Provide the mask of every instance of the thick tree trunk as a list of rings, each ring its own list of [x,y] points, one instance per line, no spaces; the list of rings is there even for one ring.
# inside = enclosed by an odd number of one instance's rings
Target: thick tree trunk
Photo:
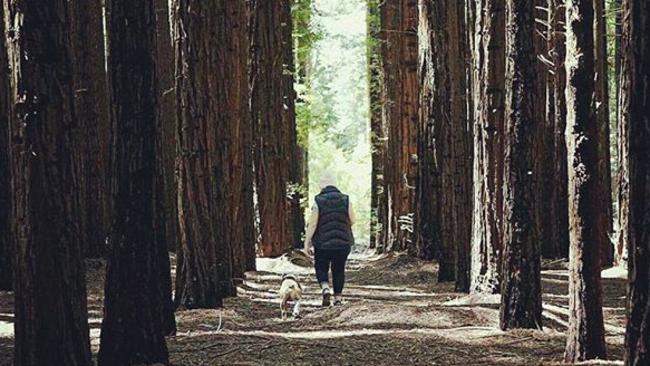
[[[11,290],[13,286],[12,259],[14,254],[12,238],[10,232],[11,227],[10,223],[11,213],[11,192],[9,142],[9,72],[7,55],[5,45],[4,18],[4,7],[0,7],[0,12],[0,290]]]
[[[535,116],[535,97],[531,90],[536,90],[536,61],[533,43],[534,35],[534,0],[507,0],[507,42],[505,122],[504,197],[503,268],[501,290],[500,324],[502,329],[521,328],[541,328],[541,312],[540,251],[538,233],[535,227],[535,203],[534,180],[536,175],[534,134],[537,130],[540,116]]]
[[[384,81],[383,85],[384,107],[383,112],[387,142],[384,178],[387,201],[387,217],[384,243],[386,251],[396,251],[410,249],[415,245],[412,238],[415,209],[415,189],[417,169],[417,129],[419,93],[417,74],[418,44],[417,28],[418,18],[418,0],[387,0],[382,4],[381,11],[382,30],[384,34],[384,42],[382,42],[382,56]]]
[[[628,320],[625,341],[625,364],[637,366],[650,364],[650,285],[648,279],[650,275],[650,159],[650,83],[650,65],[648,61],[650,54],[650,3],[642,0],[624,0],[624,28],[622,44],[623,61],[622,66],[622,96],[621,100],[622,124],[626,126],[625,144],[629,146],[629,155],[624,156],[629,164],[629,225],[624,232],[628,234],[629,297]]]
[[[75,191],[75,213],[78,230],[77,237],[87,257],[102,257],[105,253],[105,240],[108,227],[109,218],[103,217],[110,211],[103,206],[109,204],[106,182],[108,178],[105,173],[108,168],[108,140],[109,132],[108,109],[106,90],[106,76],[102,2],[98,0],[76,0],[70,2],[72,14],[71,19],[71,28],[74,57],[73,62],[75,90],[75,112],[77,120],[74,137]]]
[[[261,240],[260,244],[261,254],[267,257],[277,257],[293,246],[295,238],[293,209],[296,203],[293,195],[288,195],[295,177],[296,135],[294,105],[295,93],[293,89],[293,61],[291,35],[291,4],[289,0],[283,0],[271,2],[252,0],[251,5],[252,26],[251,47],[251,100],[254,135],[254,161],[259,212]]]
[[[158,230],[164,234],[169,250],[175,251],[178,245],[178,218],[175,169],[176,142],[175,133],[177,126],[175,108],[176,95],[174,77],[174,51],[171,37],[169,0],[155,0],[156,30],[156,48],[157,86],[158,114],[157,127],[158,144],[157,151],[158,171],[156,181],[156,188],[160,196],[160,201],[163,205],[157,214],[160,225],[165,231]]]
[[[74,213],[70,203],[74,201],[72,146],[72,130],[76,123],[74,104],[73,53],[70,30],[70,18],[73,13],[68,1],[5,0],[5,29],[10,25],[13,31],[6,34],[10,70],[10,114],[9,133],[11,137],[12,217],[13,232],[17,233],[15,240],[15,336],[14,365],[90,365],[91,360],[86,300],[85,267],[79,241],[75,240]]]
[[[127,0],[109,0],[111,12],[107,22],[109,58],[108,71],[112,129],[111,181],[115,194],[115,218],[109,241],[110,250],[106,277],[104,307],[98,365],[164,364],[168,363],[168,353],[164,337],[174,325],[167,246],[164,238],[159,238],[155,228],[161,223],[157,220],[157,211],[164,210],[163,200],[157,189],[159,161],[157,157],[159,137],[157,119],[157,95],[155,55],[155,9],[153,0],[134,2]]]
[[[547,114],[553,129],[553,154],[554,168],[552,173],[553,179],[551,198],[553,207],[552,211],[554,215],[549,239],[554,245],[553,253],[557,257],[568,258],[569,247],[568,196],[567,154],[565,134],[566,126],[566,99],[565,95],[566,81],[566,69],[564,64],[566,48],[564,30],[565,10],[563,6],[565,0],[550,0],[548,8],[553,10],[549,13],[549,24],[552,30],[549,36],[549,47],[551,59],[553,66],[552,86],[553,90],[548,92],[553,95],[553,106],[548,108],[553,112]]]
[[[381,0],[367,0],[367,22],[368,44],[367,51],[368,65],[370,133],[371,153],[371,197],[370,208],[371,212],[370,229],[370,248],[382,247],[378,241],[382,236],[382,232],[386,226],[380,213],[385,200],[384,177],[384,156],[385,139],[383,133],[382,106],[382,58],[381,49],[382,35],[380,6]]]
[[[600,229],[605,231],[606,240],[602,244],[602,251],[601,260],[603,266],[608,267],[612,265],[614,260],[614,249],[609,239],[612,233],[613,217],[611,166],[610,136],[609,96],[608,73],[606,19],[604,14],[605,0],[593,0],[594,16],[593,15],[594,57],[595,87],[595,117],[598,122],[598,160],[599,178],[601,189],[601,222]]]
[[[502,246],[503,164],[504,149],[503,142],[504,125],[505,71],[505,2],[501,0],[476,0],[476,28],[474,36],[473,62],[474,120],[474,201],[472,225],[472,274],[470,291],[476,292],[499,293],[499,276]]]
[[[602,307],[602,291],[600,279],[600,250],[607,239],[605,230],[601,229],[602,221],[599,213],[602,208],[603,202],[599,171],[599,125],[594,108],[595,85],[593,76],[595,71],[593,26],[594,8],[591,0],[569,0],[566,4],[567,26],[566,30],[567,110],[567,147],[570,167],[568,171],[569,185],[570,254],[569,301],[569,325],[565,355],[565,361],[572,362],[596,358],[604,358],[606,354],[604,335]]]
[[[232,256],[239,247],[243,228],[250,229],[249,218],[243,219],[239,206],[243,202],[242,193],[248,189],[242,185],[250,170],[244,167],[246,158],[241,137],[245,135],[249,116],[246,102],[248,97],[247,80],[247,12],[246,3],[221,0],[208,3],[197,0],[174,0],[174,29],[176,48],[176,72],[177,108],[179,125],[177,133],[178,199],[181,244],[178,252],[175,303],[179,306],[189,308],[206,308],[222,306],[224,297],[234,294],[232,283]]]

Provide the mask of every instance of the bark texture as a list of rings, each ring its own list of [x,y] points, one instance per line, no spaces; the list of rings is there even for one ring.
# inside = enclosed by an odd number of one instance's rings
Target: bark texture
[[[384,172],[384,187],[387,201],[386,226],[382,240],[386,251],[396,251],[410,249],[414,244],[413,239],[415,207],[415,189],[417,169],[417,129],[419,93],[417,73],[418,49],[418,0],[386,0],[381,7],[381,24],[384,37],[382,44],[382,60],[384,80],[382,92],[383,98],[383,108],[382,113],[386,131],[385,135],[387,139]]]
[[[71,32],[74,56],[73,61],[75,97],[75,113],[77,117],[77,124],[75,129],[73,154],[75,181],[75,220],[78,231],[76,236],[85,252],[86,257],[102,257],[106,252],[105,242],[109,221],[109,210],[110,198],[107,189],[107,183],[109,132],[108,103],[106,91],[106,76],[102,0],[74,0],[70,2],[71,18]]]
[[[165,209],[156,187],[160,163],[157,157],[159,137],[157,133],[157,110],[155,9],[153,0],[134,2],[127,0],[111,0],[109,4],[111,11],[107,22],[109,55],[108,72],[112,134],[111,153],[111,182],[115,196],[115,218],[109,240],[109,251],[105,288],[104,310],[98,365],[168,364],[168,353],[164,337],[175,329],[171,292],[170,268],[166,242],[155,230],[161,224],[157,219],[157,212]]]
[[[13,273],[12,264],[14,252],[13,249],[13,243],[10,231],[11,227],[10,223],[11,213],[11,192],[10,169],[9,144],[9,71],[5,43],[4,20],[4,7],[0,7],[0,290],[11,290],[13,287]]]
[[[628,240],[629,265],[628,318],[625,342],[625,364],[637,366],[650,364],[650,283],[650,162],[648,158],[650,154],[650,65],[648,61],[650,54],[650,3],[642,0],[624,0],[624,28],[622,44],[623,61],[622,66],[622,123],[626,125],[626,133],[629,155],[624,156],[629,165],[629,218],[627,230]]]
[[[291,35],[291,0],[268,1],[254,0],[251,3],[251,94],[251,102],[254,136],[254,162],[259,212],[260,243],[260,253],[266,257],[277,257],[293,246],[297,236],[295,232],[304,228],[294,228],[295,217],[293,213],[296,206],[294,191],[297,168],[297,144],[295,118],[295,93],[293,87],[293,59]]]
[[[471,249],[472,253],[472,263],[471,292],[499,293],[499,276],[502,246],[503,196],[504,119],[505,83],[505,0],[476,0],[476,30],[474,35],[473,60],[474,136],[474,190]]]
[[[240,1],[216,1],[208,3],[197,0],[178,0],[173,2],[175,18],[177,114],[179,123],[177,134],[178,203],[181,245],[178,252],[175,302],[177,306],[189,308],[207,308],[223,306],[223,298],[234,294],[232,257],[243,236],[242,230],[249,227],[239,207],[242,202],[243,177],[251,171],[244,166],[245,160],[241,138],[246,132],[245,127],[249,114],[247,109],[248,91],[247,87],[246,4]]]
[[[74,200],[73,166],[71,146],[73,141],[72,130],[76,123],[74,100],[73,55],[70,30],[71,7],[68,1],[7,0],[3,2],[5,27],[11,26],[11,31],[5,34],[10,68],[10,121],[9,126],[12,187],[12,229],[15,234],[15,336],[14,365],[90,365],[91,360],[86,300],[85,267],[79,241],[75,240],[74,209],[71,204]]]
[[[566,4],[566,52],[567,87],[566,91],[567,111],[567,145],[568,155],[570,247],[569,308],[569,324],[565,354],[565,361],[572,362],[606,357],[602,308],[602,290],[600,278],[600,258],[603,242],[607,240],[606,233],[601,227],[603,223],[599,212],[604,208],[599,173],[600,156],[599,123],[597,119],[594,101],[595,85],[593,76],[595,71],[593,22],[594,10],[591,0],[569,0]]]
[[[503,238],[504,244],[500,315],[501,329],[522,328],[541,328],[541,312],[540,253],[538,233],[535,226],[535,203],[534,180],[537,175],[535,160],[535,145],[533,141],[540,116],[535,116],[535,98],[531,90],[536,90],[536,61],[533,43],[534,21],[534,0],[507,0],[506,35],[506,86],[504,182],[504,229]]]

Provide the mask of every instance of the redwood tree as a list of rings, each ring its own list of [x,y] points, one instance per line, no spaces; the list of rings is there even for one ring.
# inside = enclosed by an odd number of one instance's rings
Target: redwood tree
[[[0,127],[0,290],[11,290],[13,287],[12,260],[13,254],[11,237],[10,233],[11,197],[10,170],[9,143],[9,133],[8,129],[9,125],[9,73],[7,55],[5,47],[4,18],[4,6],[0,13]]]
[[[178,244],[178,217],[175,173],[176,141],[175,137],[176,123],[175,103],[176,99],[174,75],[174,54],[170,24],[169,0],[155,0],[156,32],[157,99],[158,103],[157,133],[158,141],[156,158],[158,164],[156,181],[157,197],[162,204],[161,209],[156,213],[160,228],[158,231],[166,242],[170,250],[175,250]]]
[[[473,61],[474,123],[474,201],[472,225],[472,274],[470,291],[475,292],[499,293],[499,274],[502,245],[503,183],[503,151],[505,79],[505,0],[476,0],[477,28],[474,37]]]
[[[74,111],[73,47],[71,43],[70,22],[71,11],[69,2],[64,0],[5,0],[5,28],[13,29],[5,34],[10,68],[10,115],[9,132],[11,139],[12,230],[15,234],[15,336],[14,365],[90,365],[91,360],[86,300],[85,267],[79,241],[75,239],[74,222],[76,218],[70,203],[74,201],[73,167],[71,146],[73,141],[72,130],[77,122]]]
[[[166,242],[156,238],[156,211],[164,209],[157,200],[156,181],[157,163],[156,158],[157,132],[157,99],[155,53],[155,17],[153,0],[134,2],[127,0],[111,0],[109,4],[111,11],[107,22],[109,55],[108,70],[112,128],[111,181],[115,194],[114,221],[109,241],[110,250],[106,276],[104,309],[98,365],[114,365],[168,363],[168,353],[164,336],[174,329],[174,317],[171,302],[170,270]]]
[[[174,0],[175,17],[177,110],[179,125],[177,130],[178,196],[180,231],[180,242],[176,282],[176,305],[188,308],[205,308],[221,306],[223,298],[235,294],[232,282],[233,270],[240,271],[243,267],[236,263],[233,269],[233,253],[238,253],[248,229],[252,226],[252,211],[239,207],[244,203],[243,194],[252,192],[244,183],[251,171],[246,158],[247,145],[241,137],[248,134],[247,129],[250,114],[248,110],[247,45],[247,10],[245,2],[220,0],[207,3],[199,0]]]
[[[370,227],[370,248],[381,248],[382,244],[377,242],[383,237],[382,233],[385,229],[386,198],[384,180],[385,148],[384,126],[382,116],[382,49],[381,12],[380,8],[382,1],[378,0],[367,0],[367,22],[368,44],[367,52],[368,64],[370,133],[372,172],[371,170]],[[430,256],[423,253],[424,257]]]
[[[419,94],[417,73],[418,47],[418,4],[416,0],[386,0],[381,6],[381,24],[383,35],[382,45],[383,85],[383,113],[387,141],[384,171],[384,186],[388,207],[383,242],[387,251],[405,250],[413,244],[413,219],[415,212],[415,189],[417,169],[417,129]]]
[[[621,102],[622,121],[627,127],[623,138],[629,149],[629,155],[623,157],[628,164],[629,180],[629,225],[625,231],[629,245],[628,250],[629,256],[628,320],[625,341],[625,364],[637,366],[650,364],[650,285],[648,279],[650,275],[650,159],[650,83],[650,65],[648,61],[650,54],[650,3],[642,0],[624,0],[623,10],[624,18],[622,46],[623,61],[622,66],[622,97]]]
[[[594,73],[595,81],[595,117],[598,122],[598,155],[599,163],[598,167],[600,179],[601,222],[600,229],[604,231],[607,239],[612,233],[613,228],[612,177],[610,143],[610,110],[609,106],[608,55],[605,9],[605,0],[593,0],[594,15],[593,20]],[[601,242],[602,251],[601,260],[603,266],[612,266],[614,258],[614,249],[609,239]]]
[[[507,0],[506,35],[507,42],[505,120],[504,198],[503,267],[501,290],[500,323],[502,329],[521,328],[541,328],[541,312],[540,253],[538,233],[535,227],[535,202],[534,181],[536,174],[534,134],[539,123],[538,118],[535,114],[535,96],[531,91],[536,90],[536,61],[533,44],[534,30],[534,0]]]
[[[566,99],[565,95],[566,81],[566,71],[564,63],[566,50],[564,26],[565,14],[564,4],[564,0],[549,0],[549,27],[549,51],[552,63],[552,78],[549,74],[550,81],[548,94],[552,96],[552,105],[548,107],[550,113],[546,115],[553,127],[553,152],[552,156],[554,161],[553,180],[551,195],[553,219],[548,240],[554,244],[552,252],[554,256],[568,258],[569,246],[568,195],[568,175],[566,141],[565,137],[566,123]]]
[[[591,0],[569,0],[566,4],[566,58],[567,82],[566,96],[567,100],[567,144],[569,167],[570,272],[569,279],[569,325],[565,355],[565,361],[572,362],[596,358],[604,358],[606,354],[602,308],[602,290],[600,278],[600,250],[607,239],[605,231],[600,228],[602,224],[600,213],[603,203],[599,172],[599,125],[597,121],[594,100],[595,85],[593,76],[595,67],[594,57],[593,4]]]
[[[259,212],[260,242],[261,255],[269,257],[278,257],[292,246],[297,237],[296,232],[303,229],[294,227],[295,219],[294,212],[296,205],[293,189],[296,185],[297,161],[297,144],[295,114],[295,92],[293,88],[293,57],[291,35],[291,0],[269,1],[251,0],[251,66],[251,103],[254,133],[254,162]]]
[[[106,207],[110,202],[106,181],[109,127],[106,85],[105,57],[102,0],[72,0],[71,5],[71,31],[74,56],[72,60],[73,64],[75,89],[75,113],[77,117],[77,125],[75,129],[73,156],[75,180],[75,209],[78,232],[76,236],[88,257],[102,257],[105,253],[105,240],[108,227],[110,210]]]

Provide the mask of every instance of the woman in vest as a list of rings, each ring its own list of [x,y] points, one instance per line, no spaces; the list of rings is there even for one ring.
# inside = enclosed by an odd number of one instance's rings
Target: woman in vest
[[[348,196],[340,192],[336,185],[336,181],[333,175],[325,173],[319,180],[321,191],[315,198],[315,203],[312,208],[305,240],[305,249],[310,250],[313,245],[315,264],[315,269],[317,280],[322,290],[322,306],[329,306],[331,302],[331,291],[329,285],[329,272],[331,267],[332,274],[334,297],[334,305],[342,305],[342,294],[345,278],[345,264],[354,241],[352,230],[352,226],[355,221],[355,214]]]

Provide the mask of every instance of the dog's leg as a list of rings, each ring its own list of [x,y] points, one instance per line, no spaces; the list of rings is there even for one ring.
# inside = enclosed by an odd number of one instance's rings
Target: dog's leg
[[[301,307],[300,300],[296,300],[294,305],[293,312],[293,317],[297,319],[301,317],[300,314],[300,309]]]
[[[284,320],[286,319],[287,307],[287,299],[285,298],[283,298],[280,305],[281,311],[281,316],[282,320]]]

